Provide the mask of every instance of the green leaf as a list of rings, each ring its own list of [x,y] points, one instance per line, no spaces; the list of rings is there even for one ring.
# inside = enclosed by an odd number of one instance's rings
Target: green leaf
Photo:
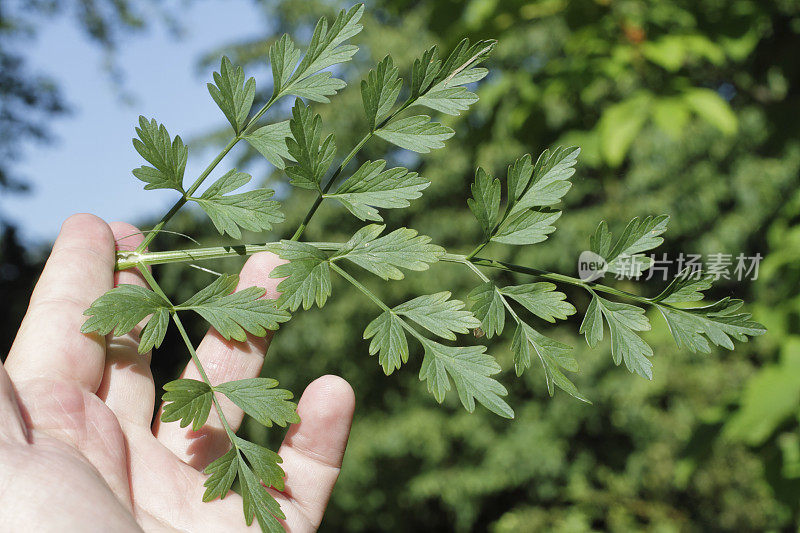
[[[249,78],[245,83],[245,77],[242,67],[233,65],[227,57],[223,56],[219,72],[213,72],[214,84],[207,83],[209,92],[230,123],[237,135],[242,131],[246,123],[255,95],[256,86],[254,78]]]
[[[693,272],[691,268],[687,267],[674,278],[671,282],[659,295],[651,300],[655,302],[669,303],[690,302],[698,301],[703,299],[702,291],[709,289],[712,285],[713,276],[707,275],[702,275],[698,272]]]
[[[501,397],[507,394],[506,389],[491,376],[500,372],[501,368],[493,357],[485,353],[486,346],[453,347],[447,346],[428,339],[420,338],[425,353],[420,372],[420,380],[427,381],[427,387],[439,403],[443,401],[447,392],[451,387],[449,378],[452,378],[462,404],[468,412],[473,412],[476,400],[494,413],[506,418],[514,418],[514,412]]]
[[[334,198],[340,202],[354,215],[362,220],[370,220],[379,222],[383,220],[376,208],[404,208],[410,205],[409,201],[418,198],[422,195],[421,191],[429,186],[430,182],[416,173],[400,167],[383,170],[386,164],[384,160],[366,162],[332,194],[325,195],[325,197]]]
[[[557,291],[554,284],[546,282],[538,282],[521,285],[504,287],[500,289],[501,293],[510,297],[522,305],[532,313],[546,321],[553,322],[557,319],[563,320],[576,312],[575,308],[565,300],[566,296],[564,293]]]
[[[192,197],[191,200],[197,202],[210,218],[221,235],[226,233],[237,239],[241,239],[241,232],[240,227],[250,231],[261,231],[271,229],[273,224],[279,223],[284,220],[284,216],[277,201],[270,200],[275,192],[268,189],[259,189],[237,194],[225,195],[247,184],[251,178],[249,174],[238,172],[233,169],[218,179],[198,198]]]
[[[249,527],[253,522],[254,516],[263,531],[274,533],[286,533],[278,519],[285,519],[285,516],[276,500],[267,491],[256,476],[244,461],[240,459],[238,463],[238,468],[243,508],[246,523]]]
[[[147,183],[144,189],[174,189],[182,193],[184,192],[182,185],[188,154],[188,149],[178,135],[173,140],[164,126],[159,124],[153,119],[149,121],[140,115],[139,126],[135,129],[138,137],[133,139],[134,149],[153,166],[142,166],[133,170],[134,176]]]
[[[561,215],[561,211],[546,211],[530,210],[517,213],[505,219],[500,225],[491,240],[495,242],[517,245],[533,244],[544,241],[556,228],[552,225]]]
[[[318,21],[308,47],[301,61],[297,64],[299,53],[290,39],[286,35],[274,44],[270,51],[273,73],[274,95],[294,94],[323,102],[329,101],[325,98],[344,86],[344,82],[330,77],[330,73],[320,71],[337,64],[349,61],[358,49],[357,46],[342,44],[348,39],[359,33],[363,27],[358,23],[364,11],[364,5],[360,4],[347,11],[341,10],[330,27],[326,18],[322,18]]]
[[[433,85],[441,69],[441,63],[439,56],[438,47],[434,46],[425,51],[420,58],[415,59],[412,67],[410,99],[415,99],[429,90]]]
[[[544,336],[524,322],[520,322],[515,330],[512,342],[512,348],[517,376],[521,376],[525,369],[530,366],[533,353],[537,355],[544,369],[548,391],[551,397],[554,393],[554,385],[576,398],[591,403],[580,393],[575,385],[561,372],[560,367],[572,372],[578,372],[578,363],[571,354],[572,347]]]
[[[455,134],[454,130],[439,123],[430,122],[430,117],[426,115],[419,115],[393,121],[387,124],[375,132],[378,136],[400,147],[419,153],[428,153],[432,149],[443,148],[444,142]]]
[[[213,397],[211,388],[206,383],[191,379],[179,379],[166,383],[163,387],[165,393],[161,396],[164,403],[161,421],[166,423],[180,420],[180,427],[185,427],[192,423],[192,431],[199,431],[206,422],[210,412]]]
[[[149,315],[153,315],[141,333],[141,339],[138,349],[140,354],[150,350],[154,346],[159,346],[163,340],[167,330],[170,307],[170,303],[149,289],[134,285],[122,284],[99,297],[83,314],[89,316],[80,329],[84,333],[97,332],[102,335],[106,335],[114,331],[114,336],[121,336],[131,331],[143,320]]]
[[[277,380],[261,377],[222,383],[214,386],[214,390],[221,392],[246,413],[264,426],[271,427],[273,423],[283,427],[290,423],[298,423],[300,419],[296,412],[296,404],[288,401],[294,396],[290,391],[275,388],[278,384]]]
[[[279,465],[282,461],[281,457],[276,453],[264,447],[241,438],[237,436],[234,436],[233,444],[243,453],[257,478],[267,486],[271,486],[280,491],[284,489],[284,479],[285,473]]]
[[[499,211],[501,190],[500,180],[493,178],[483,168],[479,167],[476,171],[475,180],[471,186],[472,198],[467,199],[467,204],[480,224],[486,239],[490,239],[493,232]]]
[[[161,345],[165,337],[168,328],[170,315],[169,310],[165,308],[158,308],[143,329],[140,335],[140,340],[138,348],[139,353],[145,353]]]
[[[330,101],[328,97],[334,95],[347,85],[343,80],[332,77],[332,73],[328,72],[320,72],[304,79],[294,82],[288,90],[291,94],[317,102],[324,103],[329,103]]]
[[[509,218],[533,207],[544,207],[553,205],[561,201],[561,199],[571,187],[570,179],[574,174],[580,148],[574,147],[559,147],[551,151],[547,149],[542,153],[533,167],[531,180],[525,180],[528,170],[525,160],[518,161],[519,169],[509,170],[509,198],[511,198],[511,188],[513,180],[514,194],[516,198],[522,182],[527,181],[525,192],[518,196],[518,200],[510,205],[508,214]]]
[[[426,236],[418,235],[416,231],[408,228],[400,228],[379,238],[386,226],[373,224],[360,228],[332,259],[346,259],[386,280],[392,279],[396,280],[403,279],[404,274],[398,269],[402,268],[414,271],[420,271],[428,269],[429,265],[438,261],[444,251],[441,247],[430,243],[431,239]]]
[[[465,38],[456,46],[443,63],[436,78],[436,83],[449,81],[449,85],[460,85],[480,80],[486,75],[486,71],[475,67],[487,59],[497,44],[497,40],[487,40],[479,41],[470,46],[469,39]]]
[[[257,129],[244,137],[252,147],[260,153],[272,164],[279,169],[285,169],[285,159],[292,160],[286,144],[286,138],[291,136],[290,120],[286,120],[280,122],[264,126]]]
[[[592,298],[580,327],[579,333],[585,335],[587,343],[590,347],[594,347],[604,338],[604,327],[601,308],[598,298]]]
[[[738,312],[742,305],[742,301],[726,298],[709,306],[694,308],[679,309],[657,304],[658,310],[662,313],[679,348],[685,347],[694,352],[711,353],[709,341],[714,344],[731,350],[735,349],[731,338],[747,343],[748,337],[763,335],[767,331],[762,324],[751,320],[751,314]]]
[[[467,110],[469,106],[478,101],[478,96],[472,92],[463,87],[447,87],[446,82],[440,82],[424,95],[419,97],[416,101],[414,105],[423,106],[450,115],[458,115],[463,111]]]
[[[505,309],[502,297],[496,286],[491,282],[485,282],[474,289],[469,293],[468,298],[472,301],[472,305],[471,309],[477,319],[481,321],[481,328],[488,338],[492,338],[495,334],[499,335],[502,334],[505,324]]]
[[[331,293],[330,269],[328,258],[322,251],[307,243],[285,240],[274,250],[282,258],[290,262],[277,266],[269,275],[273,278],[287,278],[279,283],[277,289],[281,294],[277,301],[278,308],[283,309],[287,308],[293,312],[302,305],[304,309],[309,309],[316,301],[317,307],[323,307]]]
[[[222,456],[215,460],[205,468],[204,473],[209,476],[204,483],[206,490],[202,498],[204,502],[209,502],[217,498],[224,499],[230,490],[238,471],[238,454],[236,448],[232,448]]]
[[[274,300],[261,299],[265,292],[264,288],[250,287],[232,293],[238,282],[238,275],[223,275],[176,308],[180,310],[194,310],[206,320],[227,340],[232,338],[241,342],[247,340],[246,332],[259,337],[265,336],[268,330],[276,330],[281,322],[289,320],[289,313],[277,307]]]
[[[287,148],[290,155],[297,163],[285,168],[292,185],[307,189],[316,189],[321,192],[320,181],[327,171],[335,154],[335,144],[333,134],[328,135],[320,144],[322,125],[321,117],[314,112],[298,98],[292,110],[292,119],[290,119],[290,129],[293,136],[286,139]]]
[[[434,294],[420,296],[393,308],[394,313],[409,318],[435,335],[451,340],[456,340],[456,333],[463,334],[468,333],[472,329],[480,326],[481,322],[470,312],[463,309],[465,305],[461,300],[450,300],[451,294],[448,290]]]
[[[534,170],[530,154],[526,154],[508,167],[507,176],[507,189],[509,206],[513,206],[523,195],[529,184]]]
[[[669,218],[666,214],[658,216],[649,216],[642,219],[634,218],[628,224],[620,237],[612,247],[612,236],[605,221],[601,222],[595,232],[590,238],[590,250],[606,260],[606,265],[603,271],[630,277],[637,277],[651,266],[652,259],[640,253],[654,248],[663,243],[663,239],[660,235],[666,231]]]
[[[370,131],[374,131],[376,126],[389,116],[402,87],[402,81],[398,76],[398,69],[394,65],[391,56],[387,55],[374,69],[369,71],[366,79],[361,81],[361,95]]]
[[[585,333],[588,345],[593,346],[603,338],[603,324],[601,316],[605,318],[611,334],[612,356],[615,364],[620,365],[623,360],[628,370],[648,379],[652,379],[652,363],[648,358],[653,356],[652,348],[635,332],[650,330],[650,323],[644,314],[644,310],[634,305],[609,301],[596,295],[592,299],[579,332]]]
[[[302,54],[291,39],[288,34],[283,34],[270,48],[269,53],[273,79],[273,98],[277,97],[287,85],[293,73]]]
[[[363,335],[363,339],[371,339],[369,347],[369,355],[378,354],[379,362],[387,376],[395,370],[408,361],[409,351],[407,341],[401,319],[391,311],[385,311],[367,325]]]

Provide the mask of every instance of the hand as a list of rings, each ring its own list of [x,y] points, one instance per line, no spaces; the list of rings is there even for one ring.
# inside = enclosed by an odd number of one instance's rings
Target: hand
[[[109,225],[92,215],[74,215],[63,224],[4,367],[0,364],[0,531],[25,531],[234,531],[245,529],[240,496],[231,492],[224,500],[202,503],[204,468],[229,447],[217,415],[213,411],[205,427],[197,432],[152,420],[155,392],[149,364],[151,354],[137,354],[137,329],[122,338],[80,334],[84,309],[116,283],[145,284],[133,271],[113,273],[115,241],[118,249],[133,250],[143,239],[136,228],[121,222]],[[308,385],[297,406],[302,422],[291,427],[279,451],[286,474],[284,492],[272,491],[287,517],[284,526],[291,531],[312,531],[317,528],[338,475],[354,410],[353,392],[345,380],[326,375]],[[251,338],[248,343],[228,342],[211,329],[197,350],[212,383],[258,376],[270,339]],[[251,256],[242,270],[240,288],[255,285],[267,288],[267,297],[276,297],[276,282],[267,275],[280,260],[270,253]],[[243,413],[222,396],[223,411],[234,430],[241,424]],[[197,379],[197,371],[190,364],[182,376]]]

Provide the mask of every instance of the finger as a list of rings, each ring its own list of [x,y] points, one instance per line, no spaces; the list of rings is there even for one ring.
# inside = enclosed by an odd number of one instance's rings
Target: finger
[[[81,214],[72,216],[65,221],[30,300],[29,307],[7,359],[6,369],[14,382],[35,378],[73,380],[85,389],[95,393],[102,377],[105,357],[105,340],[101,335],[80,333],[80,328],[85,319],[83,312],[94,300],[113,286],[114,244],[112,231],[104,221],[92,215]]]
[[[0,363],[0,441],[20,444],[27,442],[28,438],[27,428],[24,422],[21,414],[15,389],[10,379],[1,362]]]
[[[116,415],[123,427],[128,423],[149,427],[152,421],[155,395],[153,378],[150,367],[151,353],[138,354],[139,336],[143,323],[136,328],[122,337],[107,336],[107,344],[105,368],[102,381],[97,394]],[[116,250],[134,250],[144,238],[137,228],[127,223],[116,222],[110,224],[115,238]],[[115,273],[114,285],[125,284],[148,286],[137,270],[131,269]]]
[[[265,354],[273,333],[269,331],[264,339],[248,336],[247,342],[227,341],[212,327],[197,349],[197,354],[212,384],[256,377],[260,374]],[[160,441],[180,458],[195,467],[202,470],[211,462],[226,452],[230,443],[216,412],[213,409],[205,426],[196,432],[173,423],[162,424],[158,418],[154,424],[154,432]],[[242,269],[237,291],[254,285],[266,289],[265,298],[276,298],[278,280],[270,278],[269,274],[275,266],[283,262],[276,255],[264,252],[251,256]],[[222,409],[229,424],[234,431],[240,426],[243,416],[242,410],[225,397],[218,395]],[[193,364],[189,363],[182,374],[181,378],[200,379],[199,372]]]
[[[285,487],[283,492],[273,491],[287,517],[286,521],[292,530],[314,530],[318,528],[340,470],[351,426],[355,403],[354,393],[348,382],[338,376],[326,375],[309,384],[298,403],[298,413],[301,419],[301,423],[292,425],[278,453],[283,460],[282,466],[285,473]]]

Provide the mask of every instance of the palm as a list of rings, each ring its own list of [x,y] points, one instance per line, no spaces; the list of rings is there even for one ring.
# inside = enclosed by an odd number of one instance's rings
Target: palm
[[[0,371],[0,487],[13,481],[15,490],[0,492],[0,530],[131,530],[232,531],[245,528],[239,496],[231,493],[224,500],[202,503],[204,467],[226,450],[227,442],[215,416],[199,433],[152,421],[155,394],[148,356],[139,356],[134,337],[94,339],[79,333],[83,309],[112,284],[113,241],[108,227],[96,218],[83,216],[68,220],[32,298],[31,305],[7,361],[8,375]],[[304,424],[292,427],[281,449],[286,473],[286,491],[274,493],[287,517],[285,524],[289,530],[315,530],[338,472],[352,414],[352,392],[343,380],[328,375],[309,385],[298,406]],[[255,339],[245,344],[225,341],[211,331],[198,350],[215,382],[258,375],[267,342]],[[275,259],[264,255],[251,260],[242,272],[243,283],[275,286],[266,277]],[[243,415],[233,404],[222,402],[227,419],[237,428]],[[134,274],[120,273],[119,283],[142,283]],[[115,225],[115,235],[123,236],[136,232],[128,225]],[[123,244],[128,247],[137,245],[133,237]],[[183,375],[194,378],[192,366]]]

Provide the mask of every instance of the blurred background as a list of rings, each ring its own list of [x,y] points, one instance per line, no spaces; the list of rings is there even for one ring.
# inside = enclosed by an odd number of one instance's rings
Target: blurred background
[[[582,368],[575,384],[595,403],[587,406],[559,392],[551,400],[536,367],[519,380],[508,370],[503,375],[517,419],[504,421],[479,408],[469,416],[452,396],[439,407],[417,378],[419,357],[387,379],[360,335],[375,313],[348,287],[337,283],[326,309],[300,313],[276,335],[264,371],[297,393],[322,373],[339,373],[354,385],[358,407],[343,470],[322,529],[326,531],[796,531],[800,509],[800,197],[800,2],[793,0],[429,0],[369,1],[357,43],[362,49],[340,73],[349,85],[330,105],[314,105],[342,148],[354,144],[365,127],[358,84],[369,67],[390,52],[406,74],[413,59],[432,43],[449,50],[463,37],[500,39],[479,89],[480,100],[467,115],[442,119],[458,132],[445,148],[423,157],[391,151],[390,163],[412,167],[433,181],[425,196],[400,213],[386,212],[389,226],[410,225],[453,251],[469,251],[479,231],[464,203],[475,166],[481,165],[499,175],[518,156],[565,142],[583,147],[579,167],[556,233],[541,245],[488,250],[497,258],[575,275],[576,259],[600,218],[619,231],[632,216],[666,213],[673,217],[661,252],[764,256],[757,280],[721,281],[710,296],[741,296],[770,332],[753,342],[706,355],[678,351],[659,316],[645,338],[654,346],[654,381],[648,382],[612,365],[608,340],[592,351],[577,334],[579,317],[547,332],[574,347]],[[227,139],[227,125],[203,86],[224,52],[258,80],[261,101],[271,93],[266,51],[282,31],[304,44],[317,17],[332,14],[345,4],[325,0],[160,2],[152,0],[2,0],[0,13],[0,293],[6,303],[0,323],[0,354],[10,346],[49,245],[64,217],[81,210],[150,227],[175,199],[167,192],[144,191],[129,171],[140,163],[129,142],[139,113],[157,118],[191,145],[188,175],[195,173]],[[285,176],[245,149],[233,153],[236,164],[279,191],[288,219],[275,235],[245,235],[247,242],[271,241],[297,225],[311,197],[286,186]],[[455,266],[441,265],[398,283],[372,285],[388,302],[445,289],[464,299],[472,284]],[[333,205],[319,211],[307,233],[308,240],[344,240],[357,226],[355,219]],[[167,292],[182,299],[209,281],[209,274],[183,267],[161,267],[156,272]],[[152,359],[159,384],[174,377],[186,358],[177,338],[169,337]],[[169,227],[210,245],[220,240],[204,216],[187,209]],[[275,445],[283,435],[254,424],[244,426],[250,437]],[[505,369],[511,369],[510,330],[492,349]],[[621,289],[656,295],[663,283],[623,282]],[[180,236],[162,235],[155,248],[186,248],[194,245]],[[358,157],[362,160],[384,157],[388,145],[374,141]],[[567,291],[581,312],[588,303],[584,293]],[[272,121],[286,118],[288,105],[270,112]],[[211,267],[236,270],[241,261],[226,261]],[[198,340],[204,326],[198,322],[192,330]]]

